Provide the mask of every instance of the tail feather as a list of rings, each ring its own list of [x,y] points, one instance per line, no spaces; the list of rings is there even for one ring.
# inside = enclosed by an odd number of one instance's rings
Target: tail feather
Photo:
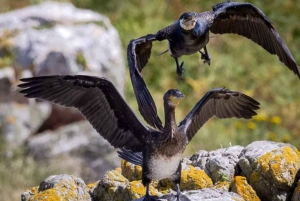
[[[142,166],[143,156],[142,157],[142,152],[133,152],[131,151],[126,149],[120,148],[121,149],[117,151],[119,157],[133,164],[137,165]]]

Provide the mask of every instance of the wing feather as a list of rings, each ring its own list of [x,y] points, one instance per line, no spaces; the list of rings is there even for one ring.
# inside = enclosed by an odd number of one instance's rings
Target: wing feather
[[[75,107],[79,110],[98,132],[101,135],[112,145],[117,148],[125,148],[134,151],[142,151],[145,143],[145,138],[152,130],[141,123],[118,92],[111,82],[104,78],[93,77],[89,76],[43,76],[41,77],[25,78],[20,80],[25,83],[19,85],[20,88],[24,88],[19,92],[24,93],[25,97],[43,99],[47,101],[69,107]]]
[[[189,142],[201,127],[212,117],[215,116],[219,118],[232,118],[232,117],[248,119],[257,114],[254,110],[259,109],[259,104],[257,101],[246,95],[236,91],[232,91],[224,88],[216,88],[218,89],[213,89],[206,93],[204,97],[199,101],[186,117],[179,125],[179,132],[186,134]]]
[[[211,32],[217,34],[233,33],[241,35],[253,41],[259,45],[272,54],[276,54],[281,62],[282,62],[300,78],[300,69],[292,55],[287,46],[281,38],[273,26],[270,20],[266,17],[262,11],[250,3],[228,2],[218,4],[213,7],[214,15],[214,20],[210,28]]]

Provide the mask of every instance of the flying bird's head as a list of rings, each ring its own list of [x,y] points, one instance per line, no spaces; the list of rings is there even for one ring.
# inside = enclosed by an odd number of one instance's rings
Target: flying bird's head
[[[179,22],[182,29],[187,30],[192,30],[195,26],[197,20],[196,19],[196,13],[191,12],[187,12],[183,14],[182,14],[180,18],[179,17]]]
[[[169,106],[175,108],[180,102],[184,97],[184,93],[183,95],[179,90],[175,89],[171,89],[167,91],[164,96],[164,102]]]

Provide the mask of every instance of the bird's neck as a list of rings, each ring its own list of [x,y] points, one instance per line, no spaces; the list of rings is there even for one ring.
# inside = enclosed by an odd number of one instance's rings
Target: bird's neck
[[[175,116],[175,108],[167,106],[166,104],[165,107],[165,123],[164,130],[165,132],[163,133],[170,133],[171,136],[169,137],[173,138],[175,133],[176,133],[178,128],[176,123]]]

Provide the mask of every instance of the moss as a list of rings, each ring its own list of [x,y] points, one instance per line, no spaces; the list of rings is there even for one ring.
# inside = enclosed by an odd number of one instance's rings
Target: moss
[[[239,176],[235,176],[231,184],[231,191],[236,193],[240,195],[244,200],[251,201],[260,201],[260,199],[257,195],[255,191],[253,189],[248,183],[245,177]]]
[[[83,53],[79,52],[81,53],[77,53],[76,56],[76,62],[80,67],[81,65],[84,70],[88,70],[87,62]]]

